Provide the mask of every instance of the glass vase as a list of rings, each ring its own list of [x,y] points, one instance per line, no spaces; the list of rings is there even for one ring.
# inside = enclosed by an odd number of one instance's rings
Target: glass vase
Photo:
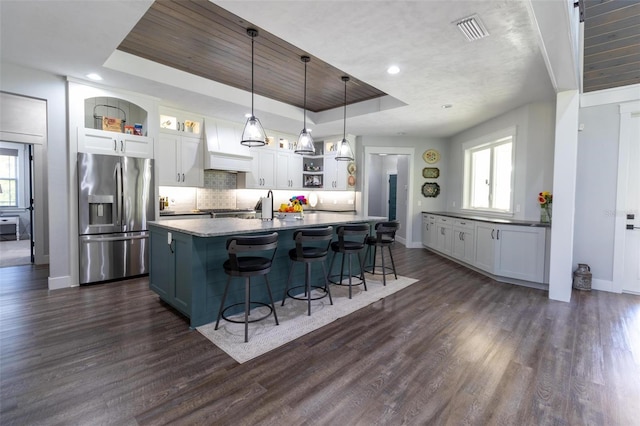
[[[543,223],[551,223],[551,207],[549,206],[542,206],[540,212],[540,222]]]

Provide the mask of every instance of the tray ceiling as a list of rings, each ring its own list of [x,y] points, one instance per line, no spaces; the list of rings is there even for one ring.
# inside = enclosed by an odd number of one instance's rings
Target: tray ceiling
[[[259,30],[259,35],[255,40],[255,75],[254,90],[256,94],[302,108],[304,91],[304,65],[300,58],[304,54],[312,57],[307,66],[307,109],[314,113],[344,106],[344,84],[341,78],[345,73],[285,41],[278,38],[237,16],[206,0],[157,0],[148,10],[118,47],[121,51],[230,86],[251,91],[251,39],[245,31],[251,27]],[[347,93],[348,104],[355,103],[384,96],[385,93],[351,76]]]

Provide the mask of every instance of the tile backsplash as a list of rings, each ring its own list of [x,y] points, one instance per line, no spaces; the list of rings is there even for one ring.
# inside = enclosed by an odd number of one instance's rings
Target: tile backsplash
[[[169,197],[170,203],[168,209],[172,211],[188,211],[196,209],[227,208],[236,208],[236,193],[237,175],[223,171],[207,170],[204,173],[204,188],[182,187],[167,187],[161,186],[159,189],[160,196],[164,196]]]
[[[267,196],[267,189],[237,189],[237,174],[223,171],[208,170],[204,172],[204,188],[182,187],[165,187],[161,186],[159,195],[169,197],[170,203],[168,209],[172,211],[188,211],[196,209],[253,208],[261,197]],[[315,209],[307,205],[307,210],[350,211],[354,211],[356,192],[352,191],[321,191],[299,190],[274,190],[273,193],[275,210],[282,203],[286,204],[293,195],[305,195],[308,199],[312,191],[317,195],[318,203]]]

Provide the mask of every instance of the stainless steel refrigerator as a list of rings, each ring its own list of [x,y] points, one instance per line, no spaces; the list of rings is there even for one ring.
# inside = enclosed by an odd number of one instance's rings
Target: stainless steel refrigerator
[[[148,273],[148,265],[149,247],[147,222],[154,219],[154,201],[153,159],[149,159],[78,153],[79,230],[80,284],[85,284],[131,277]]]

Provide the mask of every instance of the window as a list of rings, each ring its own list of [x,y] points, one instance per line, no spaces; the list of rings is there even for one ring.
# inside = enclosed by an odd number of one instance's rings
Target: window
[[[18,207],[18,177],[19,151],[16,149],[0,148],[0,207]]]
[[[495,138],[489,141],[477,141],[464,144],[465,163],[464,198],[464,208],[505,213],[512,213],[513,159],[514,131],[508,131],[509,135]]]

